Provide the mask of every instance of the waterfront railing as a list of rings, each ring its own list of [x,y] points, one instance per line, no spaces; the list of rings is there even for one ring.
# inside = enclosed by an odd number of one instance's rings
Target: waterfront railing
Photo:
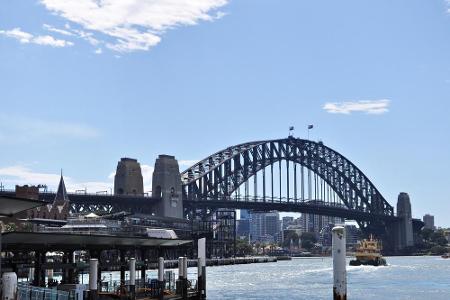
[[[28,284],[22,283],[18,283],[17,292],[17,300],[69,300],[74,297],[70,297],[70,293],[66,291],[61,291],[56,289],[46,288],[31,286]]]

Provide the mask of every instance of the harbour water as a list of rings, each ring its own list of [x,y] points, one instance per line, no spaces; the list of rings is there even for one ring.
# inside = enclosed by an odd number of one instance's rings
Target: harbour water
[[[210,267],[207,272],[207,294],[209,300],[216,299],[332,299],[332,258],[302,258],[272,263]],[[347,266],[348,278],[348,299],[399,299],[419,299],[446,300],[450,299],[450,259],[445,260],[439,257],[387,257],[389,266],[383,267],[361,266],[356,267],[352,266]]]

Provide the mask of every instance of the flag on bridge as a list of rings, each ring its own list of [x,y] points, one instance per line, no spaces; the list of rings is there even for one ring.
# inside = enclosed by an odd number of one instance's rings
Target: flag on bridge
[[[314,126],[312,125],[308,125],[308,129],[313,129]]]
[[[293,131],[294,130],[294,126],[290,126],[289,129],[291,131]]]

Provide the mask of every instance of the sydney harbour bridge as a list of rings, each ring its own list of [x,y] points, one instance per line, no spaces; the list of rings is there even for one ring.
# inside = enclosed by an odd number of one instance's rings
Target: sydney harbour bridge
[[[276,211],[305,213],[334,216],[356,221],[365,234],[374,234],[382,239],[393,248],[404,248],[406,242],[398,241],[405,238],[408,226],[416,231],[422,227],[422,221],[411,218],[410,203],[406,212],[402,209],[395,214],[393,206],[387,201],[368,177],[354,164],[341,154],[321,142],[290,137],[281,139],[250,142],[228,147],[209,156],[180,173],[176,161],[173,156],[161,155],[156,162],[153,178],[153,195],[114,195],[70,194],[72,212],[101,211],[109,213],[124,211],[155,214],[163,217],[193,219],[207,219],[214,212],[222,210],[248,209],[259,211]],[[170,166],[158,173],[158,161],[168,161]],[[52,200],[54,195],[42,193],[41,199]]]

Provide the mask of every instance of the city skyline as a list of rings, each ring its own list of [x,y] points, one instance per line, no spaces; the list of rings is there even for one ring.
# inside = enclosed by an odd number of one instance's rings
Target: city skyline
[[[8,189],[17,184],[46,184],[55,191],[62,167],[68,190],[85,189],[93,192],[112,189],[115,166],[122,156],[136,158],[141,163],[145,191],[150,190],[153,164],[159,154],[174,154],[183,170],[212,153],[229,146],[254,140],[286,137],[292,125],[296,137],[308,138],[307,125],[315,125],[309,133],[311,140],[321,140],[356,164],[372,181],[393,207],[400,192],[409,192],[414,217],[419,218],[428,213],[435,216],[436,226],[449,227],[448,180],[450,141],[446,138],[450,125],[447,115],[450,105],[447,100],[450,90],[450,69],[448,32],[450,28],[450,17],[446,1],[409,1],[407,6],[383,0],[369,5],[353,1],[342,3],[327,2],[326,9],[317,3],[288,1],[281,6],[271,1],[262,1],[257,5],[235,1],[198,1],[199,6],[186,5],[164,11],[161,22],[144,23],[138,14],[133,15],[129,24],[119,22],[122,16],[115,5],[109,8],[114,18],[109,24],[102,17],[107,8],[71,7],[52,1],[3,2],[0,14],[0,80],[1,84],[0,141],[2,148],[0,163],[0,180]],[[142,3],[141,10],[151,15],[153,8]],[[94,16],[98,23],[79,16]],[[180,16],[179,11],[190,11],[188,15]]]

